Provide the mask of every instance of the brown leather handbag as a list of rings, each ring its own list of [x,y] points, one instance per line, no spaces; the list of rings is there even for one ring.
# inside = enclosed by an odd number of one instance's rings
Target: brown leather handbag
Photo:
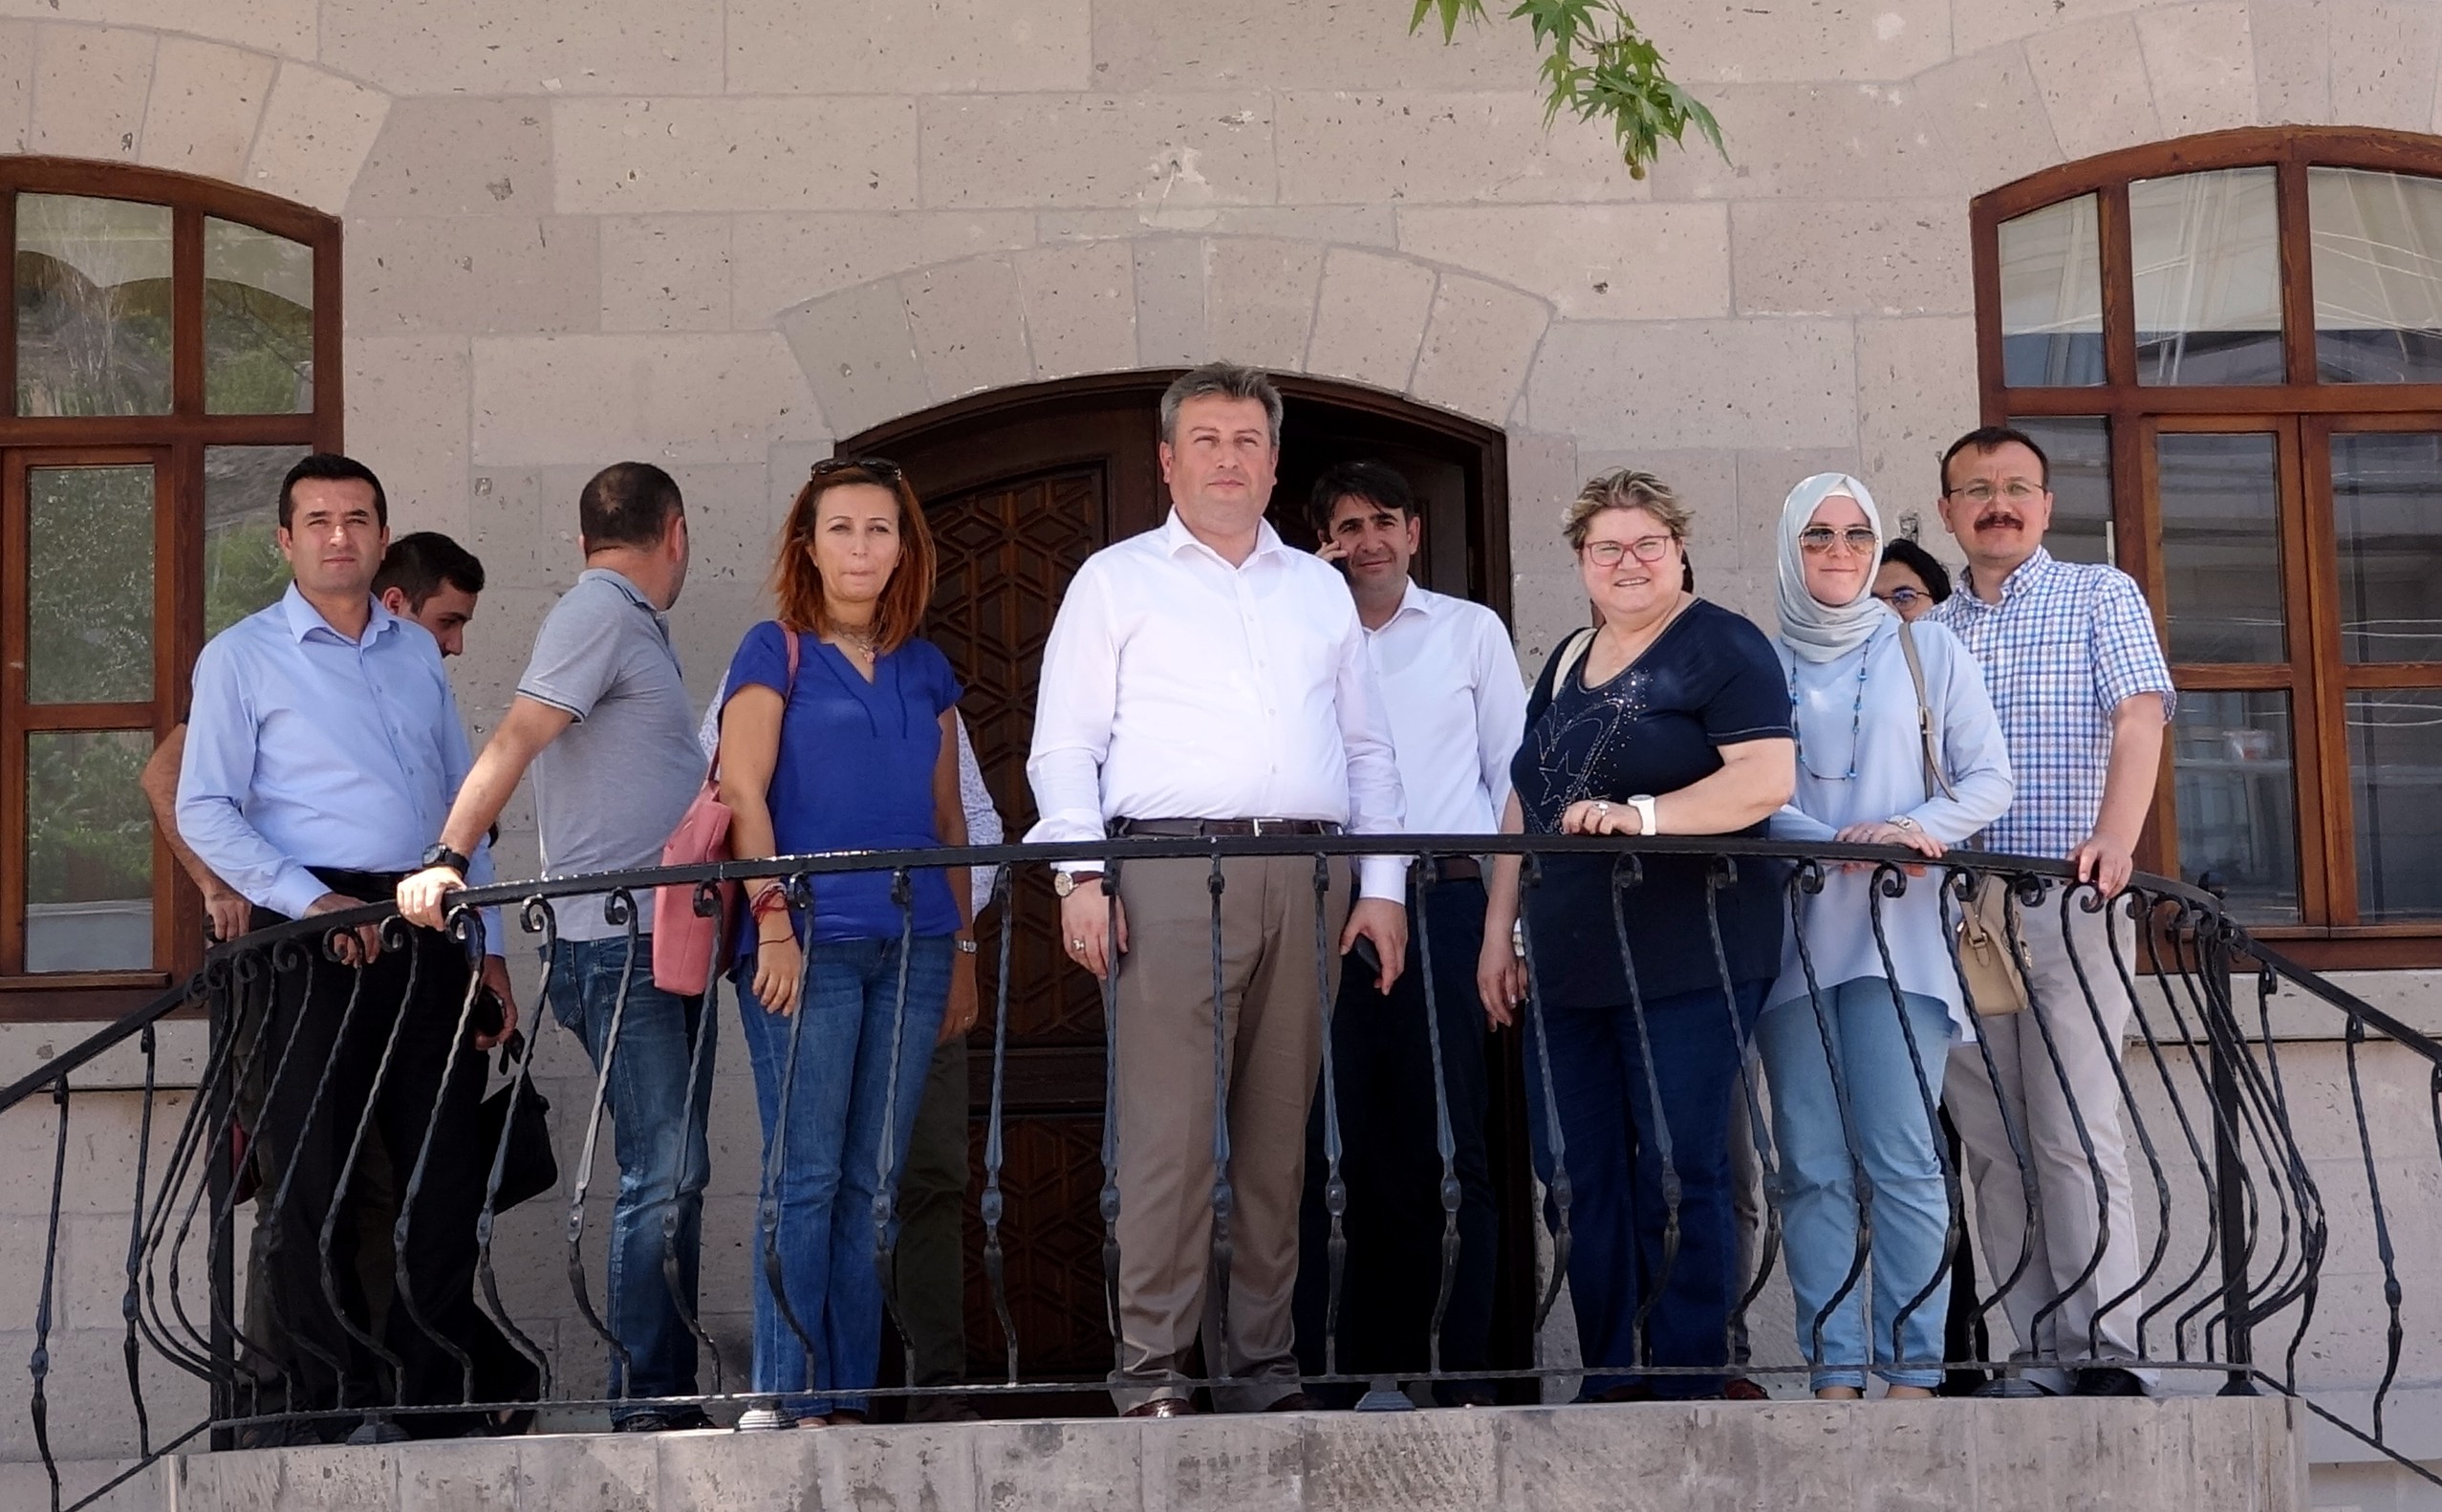
[[[2030,1004],[2027,977],[2031,965],[2021,941],[2013,946],[2007,921],[2009,883],[2003,876],[1983,875],[1964,901],[1956,930],[1957,957],[1965,978],[1970,1007],[1980,1016],[1999,1016],[2023,1011]],[[1913,685],[1919,718],[1921,753],[1927,795],[1956,796],[1941,768],[1938,745],[1918,651],[1908,620],[1898,621],[1899,641]]]

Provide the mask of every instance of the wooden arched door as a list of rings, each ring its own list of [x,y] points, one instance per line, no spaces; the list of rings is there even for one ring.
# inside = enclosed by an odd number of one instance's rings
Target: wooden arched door
[[[1156,459],[1158,399],[1173,370],[1101,377],[986,394],[878,427],[838,443],[837,455],[888,457],[901,464],[922,501],[939,547],[941,572],[925,632],[949,656],[966,690],[962,705],[984,775],[1012,840],[1037,818],[1026,771],[1043,646],[1069,578],[1102,545],[1159,525],[1169,510]],[[978,1176],[970,1194],[967,1329],[971,1366],[980,1379],[1003,1372],[1003,1342],[981,1269],[982,1227],[974,1212],[989,1089],[992,984],[1003,948],[1011,951],[1004,1171],[1006,1284],[1026,1377],[1096,1379],[1110,1369],[1098,1218],[1104,1060],[1101,1005],[1093,982],[1065,959],[1047,870],[1027,867],[1016,877],[1010,918],[985,918],[980,932],[986,1013],[974,1037],[972,1110]],[[1366,456],[1398,466],[1424,503],[1428,533],[1418,573],[1428,586],[1508,610],[1504,440],[1500,432],[1384,396],[1319,380],[1282,378],[1287,413],[1271,520],[1288,541],[1310,544],[1305,499],[1314,478],[1329,463]],[[1533,1280],[1522,1112],[1496,1109],[1496,1146],[1507,1150],[1516,1198],[1507,1201],[1523,1260],[1513,1325],[1502,1329],[1523,1351]]]

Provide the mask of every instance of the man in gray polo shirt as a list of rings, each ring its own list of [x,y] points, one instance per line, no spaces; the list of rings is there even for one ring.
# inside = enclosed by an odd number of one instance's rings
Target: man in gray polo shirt
[[[495,820],[530,763],[546,877],[653,866],[702,782],[706,767],[664,616],[685,579],[689,545],[680,488],[664,470],[643,463],[619,463],[596,474],[579,495],[579,526],[587,569],[546,618],[511,705],[463,786],[424,868],[400,884],[398,905],[410,920],[438,927],[450,891],[464,886],[464,857]],[[699,1039],[703,999],[662,992],[652,983],[652,894],[638,895],[637,947],[631,962],[625,926],[607,921],[601,898],[564,900],[550,966],[551,1007],[599,1067],[609,1062],[608,1098],[621,1175],[609,1252],[607,1322],[626,1357],[614,1350],[607,1395],[618,1399],[696,1395],[696,1341],[677,1307],[696,1308],[702,1192],[708,1176],[706,1134],[713,1037]],[[616,1408],[612,1419],[622,1432],[710,1426],[700,1409]],[[679,1296],[664,1277],[664,1222],[675,1209]]]

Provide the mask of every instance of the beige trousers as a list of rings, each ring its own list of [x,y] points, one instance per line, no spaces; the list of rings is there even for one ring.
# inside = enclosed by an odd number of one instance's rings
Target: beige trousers
[[[2033,965],[2028,1011],[1977,1019],[1984,1048],[1966,1042],[1951,1051],[1945,1097],[1962,1143],[1989,1277],[2007,1279],[2028,1240],[2028,1200],[1999,1109],[2004,1097],[2029,1155],[2038,1184],[2031,1260],[2002,1303],[2019,1341],[2012,1357],[2045,1362],[2135,1357],[2141,1296],[2131,1294],[2143,1257],[2133,1216],[2120,1088],[2114,1071],[2132,1007],[2105,930],[2118,936],[2119,961],[2136,969],[2129,905],[2124,896],[2105,915],[2089,915],[2073,902],[2070,938],[2064,937],[2057,891],[2042,905],[2021,910],[2021,930]],[[2091,1006],[2068,954],[2073,943],[2093,999]],[[2029,1377],[2059,1390],[2051,1372],[2033,1372]],[[2101,1261],[2095,1264],[2098,1235],[2108,1224]]]
[[[1207,1373],[1245,1378],[1214,1393],[1220,1411],[1257,1411],[1299,1389],[1291,1322],[1307,1115],[1320,1069],[1322,1008],[1338,987],[1337,936],[1348,907],[1345,867],[1337,867],[1324,912],[1323,978],[1318,984],[1314,862],[1307,856],[1225,862],[1220,910],[1221,1051],[1232,1206],[1226,1313],[1209,1283],[1214,1215],[1216,1059],[1211,867],[1207,861],[1126,861],[1117,879],[1131,946],[1117,976],[1118,1210],[1120,1362],[1112,1395],[1122,1411],[1157,1396],[1185,1396],[1187,1352],[1201,1330]]]

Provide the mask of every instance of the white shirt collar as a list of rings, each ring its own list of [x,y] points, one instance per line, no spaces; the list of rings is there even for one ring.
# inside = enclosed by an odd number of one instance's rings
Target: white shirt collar
[[[1174,506],[1161,529],[1163,551],[1169,556],[1190,548],[1198,550],[1235,572],[1246,564],[1232,564],[1199,537],[1186,526]],[[1259,521],[1256,544],[1246,562],[1287,550],[1268,521]]]

